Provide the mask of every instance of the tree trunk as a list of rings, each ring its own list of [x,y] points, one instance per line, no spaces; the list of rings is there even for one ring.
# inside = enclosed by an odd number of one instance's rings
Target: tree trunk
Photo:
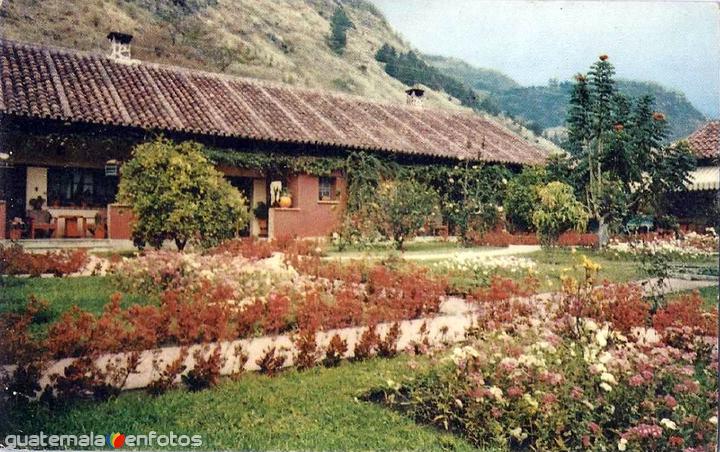
[[[183,251],[186,245],[187,241],[187,239],[185,239],[175,238],[175,243],[179,251]]]

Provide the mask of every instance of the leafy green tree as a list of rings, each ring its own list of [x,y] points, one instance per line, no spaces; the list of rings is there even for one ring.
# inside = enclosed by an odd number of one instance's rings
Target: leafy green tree
[[[554,181],[537,189],[539,203],[532,216],[538,235],[542,244],[548,246],[555,244],[562,233],[572,229],[580,231],[584,230],[587,224],[588,216],[584,206],[576,199],[571,186],[562,182]]]
[[[415,236],[422,227],[432,221],[439,214],[439,199],[437,193],[431,188],[413,179],[402,179],[397,181],[387,182],[380,184],[378,196],[377,223],[388,238],[392,239],[398,250],[403,250],[405,241]]]
[[[654,111],[654,100],[647,95],[635,101],[617,92],[614,78],[615,70],[604,54],[591,67],[587,76],[581,74],[577,76],[571,95],[567,118],[568,137],[567,148],[571,155],[567,162],[573,184],[578,192],[582,194],[591,217],[597,222],[601,246],[607,242],[610,225],[619,223],[628,215],[642,211],[650,211],[658,215],[663,215],[661,200],[665,193],[681,188],[686,181],[688,173],[695,165],[694,159],[684,146],[663,146],[668,133],[665,115]]]
[[[529,166],[524,168],[522,172],[511,179],[508,183],[503,205],[506,213],[506,217],[510,224],[510,229],[514,231],[528,231],[534,229],[533,220],[533,213],[539,203],[538,189],[547,183],[548,179],[546,170],[541,167],[535,167]]]
[[[189,241],[196,241],[202,246],[212,246],[225,239],[235,236],[249,221],[247,202],[244,198],[205,157],[202,145],[188,141],[179,143],[160,137],[153,141],[138,145],[133,150],[131,160],[123,164],[118,199],[131,205],[136,219],[133,228],[133,236],[137,241],[146,242],[158,249],[166,239],[174,240],[179,250],[183,250]]]
[[[334,52],[341,55],[343,53],[347,43],[347,30],[353,27],[354,25],[347,15],[344,9],[340,6],[336,8],[330,21],[331,27],[331,33],[328,41],[329,45]]]

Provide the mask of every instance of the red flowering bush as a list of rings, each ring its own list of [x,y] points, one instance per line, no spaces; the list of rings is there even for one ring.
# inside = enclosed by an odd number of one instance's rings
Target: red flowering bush
[[[62,276],[81,271],[88,265],[88,254],[83,250],[68,250],[40,253],[32,253],[26,252],[20,245],[15,245],[7,247],[0,245],[0,274],[11,275],[17,275],[28,274],[32,276],[39,276],[42,274],[53,274],[57,276]]]
[[[510,245],[539,245],[539,240],[536,234],[528,233],[516,233],[512,234],[506,231],[490,231],[483,234],[476,234],[472,235],[472,244],[479,246],[483,246],[506,247]],[[580,233],[573,231],[569,231],[561,234],[559,237],[556,245],[568,247],[572,246],[593,247],[597,246],[598,238],[596,234],[588,233]]]

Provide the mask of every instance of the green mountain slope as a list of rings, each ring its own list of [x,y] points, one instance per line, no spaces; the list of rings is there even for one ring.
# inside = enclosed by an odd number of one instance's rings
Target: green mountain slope
[[[436,55],[424,55],[424,59],[429,63],[442,71],[459,79],[469,86],[481,92],[489,92],[494,93],[520,87],[522,86],[511,78],[499,71],[491,69],[479,68],[471,65],[460,59],[447,57]]]
[[[461,60],[450,58],[430,56],[426,60],[447,75],[461,79],[484,95],[502,111],[527,123],[533,123],[536,128],[541,130],[560,127],[564,125],[569,94],[572,86],[570,82],[552,82],[545,86],[523,87],[510,78],[496,71],[474,67]],[[668,89],[654,82],[618,80],[618,89],[626,95],[636,97],[649,94],[656,98],[656,108],[667,115],[671,130],[670,139],[678,139],[688,135],[707,119],[690,103],[683,93]]]

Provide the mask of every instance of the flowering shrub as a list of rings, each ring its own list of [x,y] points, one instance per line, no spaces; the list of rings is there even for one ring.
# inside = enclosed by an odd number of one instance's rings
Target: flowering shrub
[[[451,278],[459,278],[468,277],[472,279],[474,285],[487,285],[491,277],[496,274],[498,270],[504,270],[511,273],[515,273],[519,271],[529,272],[536,268],[536,264],[532,259],[513,256],[498,256],[492,257],[467,255],[458,253],[452,257],[434,264],[433,269],[436,273],[443,274]]]
[[[42,274],[53,274],[57,276],[61,276],[79,272],[85,268],[88,262],[88,258],[87,253],[83,250],[69,250],[41,253],[32,253],[26,252],[20,245],[15,245],[7,247],[0,245],[0,274],[13,275],[28,274],[32,276],[39,276]]]
[[[657,235],[643,236],[637,241],[632,237],[617,237],[612,239],[607,248],[619,255],[628,255],[657,254],[667,255],[675,257],[694,258],[717,254],[718,250],[718,236],[711,234],[702,235],[692,232],[678,238]]]
[[[595,286],[597,265],[586,259],[583,263],[587,276],[583,283],[565,278],[563,293],[555,298],[511,298],[499,306],[495,296],[475,297],[480,306],[479,326],[466,344],[458,347],[424,376],[403,386],[393,381],[378,393],[390,406],[397,406],[417,419],[460,433],[480,448],[553,450],[713,450],[717,419],[714,409],[718,394],[715,377],[718,367],[715,339],[704,334],[716,334],[710,325],[718,313],[702,314],[696,301],[684,299],[651,316],[648,305],[641,303],[639,290],[629,286]],[[647,328],[649,320],[657,329]]]

